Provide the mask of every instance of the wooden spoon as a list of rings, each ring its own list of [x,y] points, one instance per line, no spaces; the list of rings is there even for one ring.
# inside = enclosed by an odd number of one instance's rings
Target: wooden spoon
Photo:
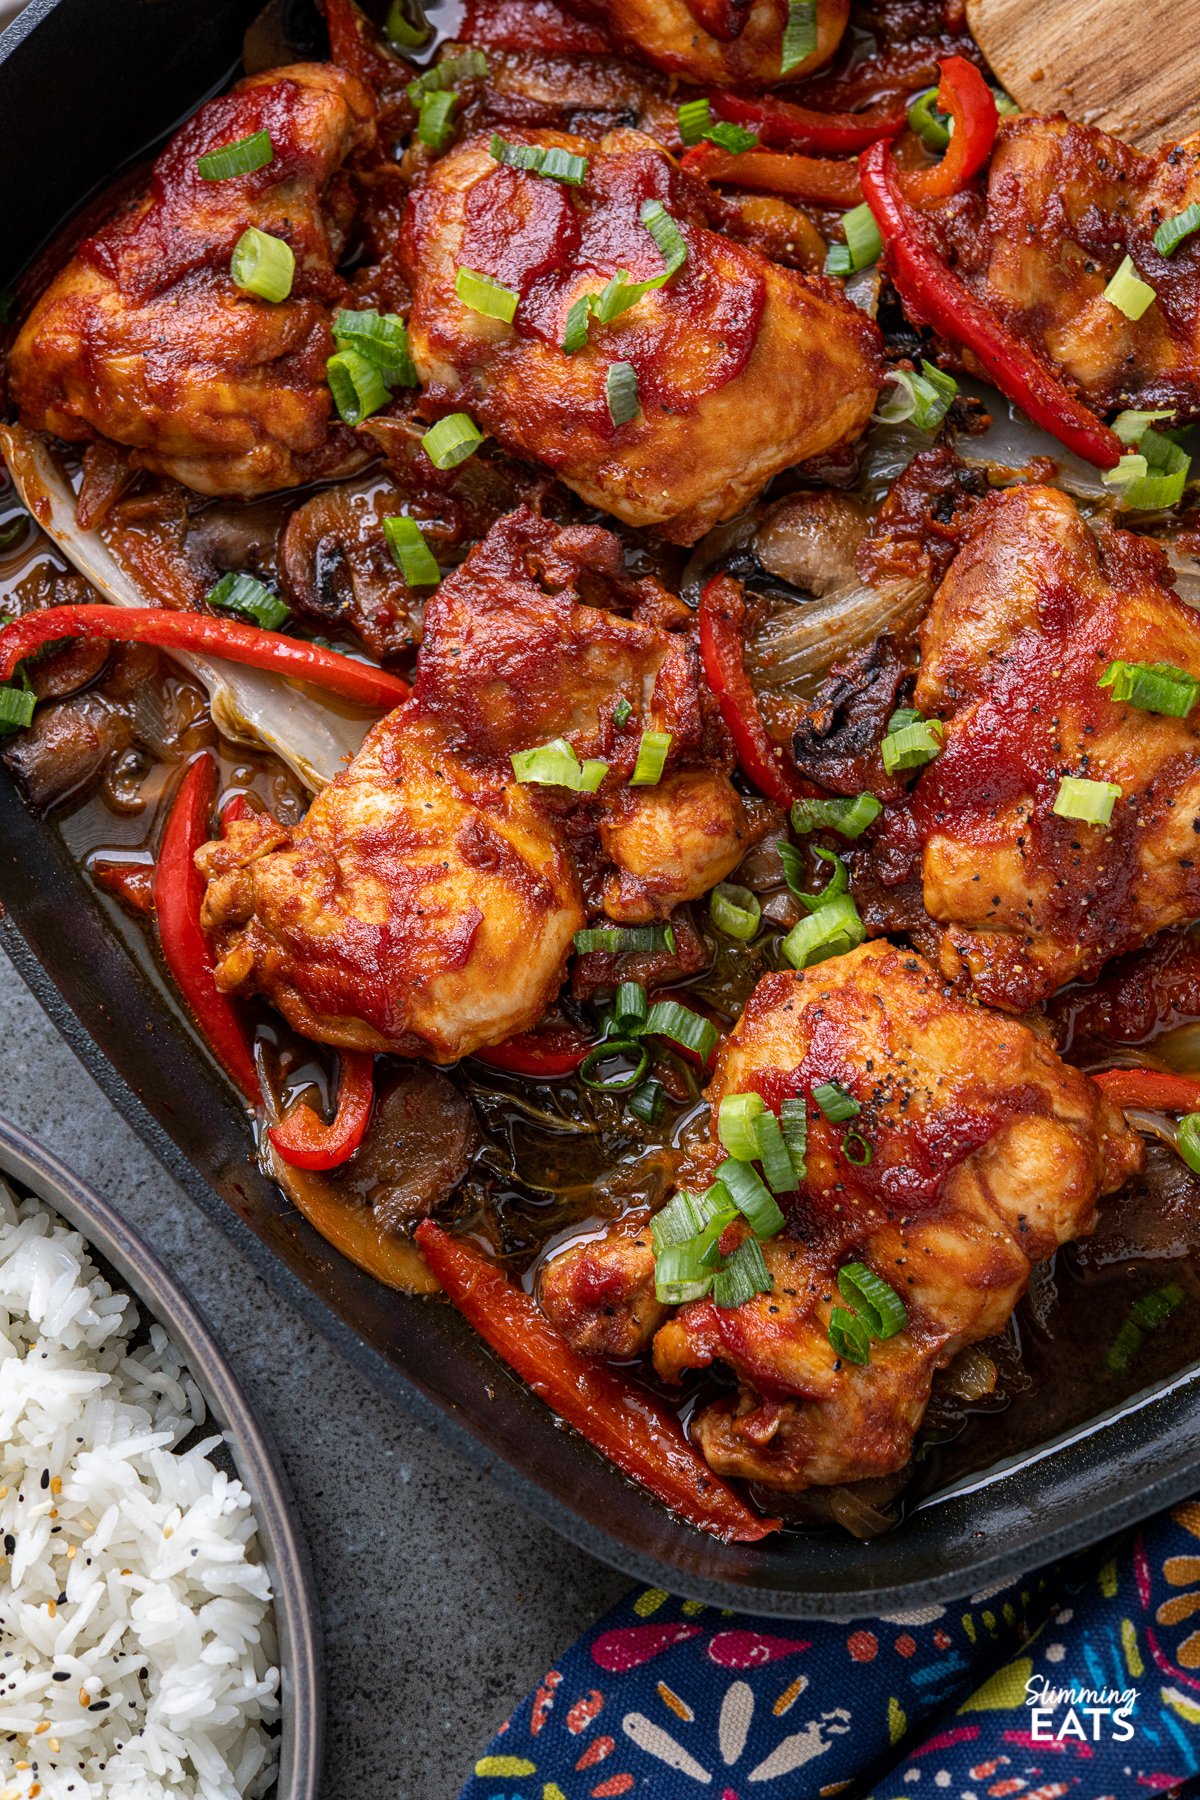
[[[965,0],[970,29],[1000,83],[1023,109],[1047,114],[1060,110],[1073,119],[1097,126],[1146,150],[1200,131],[1200,9],[1172,0],[975,0]]]

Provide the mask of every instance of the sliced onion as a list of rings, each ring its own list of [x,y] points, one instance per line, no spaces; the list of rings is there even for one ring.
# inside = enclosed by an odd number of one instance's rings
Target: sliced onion
[[[207,690],[213,721],[224,736],[237,743],[264,745],[289,765],[308,788],[315,791],[327,785],[357,751],[374,718],[329,697],[319,698],[283,678],[218,660],[181,652],[170,652]],[[117,606],[136,607],[160,603],[140,589],[96,531],[82,531],[76,523],[76,495],[41,437],[15,425],[0,425],[0,446],[21,499],[39,525],[104,599]]]

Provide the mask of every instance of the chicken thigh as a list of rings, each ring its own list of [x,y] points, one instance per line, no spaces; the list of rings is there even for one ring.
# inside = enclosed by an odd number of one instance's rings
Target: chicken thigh
[[[585,157],[588,173],[579,186],[500,164],[483,137],[470,139],[434,165],[425,184],[410,195],[402,247],[413,292],[409,339],[427,399],[440,411],[465,409],[509,450],[542,461],[589,502],[636,526],[658,526],[670,540],[688,544],[745,504],[775,473],[859,435],[870,418],[882,375],[878,331],[829,282],[786,269],[706,228],[702,194],[655,142],[632,131],[614,131],[597,142],[546,129],[518,133],[520,144]],[[571,308],[624,272],[635,283],[662,275],[665,259],[640,217],[643,206],[660,201],[681,232],[688,255],[676,274],[605,325],[593,319],[587,341],[571,355],[562,348]],[[512,323],[473,310],[455,292],[460,267],[502,285],[518,298]],[[626,423],[614,424],[606,384],[614,364],[628,364],[636,375],[638,410]]]
[[[372,137],[372,101],[354,77],[329,64],[293,66],[252,77],[200,109],[158,158],[148,192],[86,241],[41,297],[19,334],[9,362],[10,392],[26,425],[74,442],[103,437],[130,448],[135,462],[206,494],[251,495],[298,484],[362,459],[348,431],[330,428],[332,404],[324,367],[333,350],[329,309],[349,292],[334,271],[351,210],[339,173],[349,153]],[[249,226],[287,241],[296,256],[291,296],[277,304],[238,289],[229,273],[233,248]],[[199,156],[267,130],[274,158],[253,174],[206,181],[196,167]]]
[[[659,1373],[674,1380],[686,1369],[721,1360],[737,1372],[740,1393],[703,1409],[692,1431],[714,1469],[792,1489],[893,1473],[905,1465],[937,1371],[965,1346],[1001,1330],[1024,1290],[1031,1267],[1063,1242],[1093,1229],[1097,1200],[1141,1166],[1141,1142],[1089,1078],[1066,1065],[1027,1027],[962,1001],[916,954],[876,941],[800,974],[778,973],[763,977],[719,1055],[708,1095],[714,1116],[724,1094],[756,1091],[774,1111],[784,1099],[803,1095],[808,1104],[807,1168],[783,1233],[762,1246],[773,1288],[736,1308],[692,1301],[657,1332],[653,1352]],[[902,1298],[909,1320],[894,1337],[873,1343],[866,1364],[840,1358],[829,1339],[830,1311],[843,1303],[835,1276],[849,1262],[863,1262]],[[835,1083],[859,1104],[850,1142],[846,1123],[830,1123],[812,1097],[824,1083]]]
[[[806,56],[783,70],[783,38],[789,10],[787,0],[572,0],[575,12],[602,21],[618,46],[671,75],[707,85],[767,87],[795,81],[829,61],[840,41],[850,13],[849,0],[823,0],[815,9],[815,46]]]

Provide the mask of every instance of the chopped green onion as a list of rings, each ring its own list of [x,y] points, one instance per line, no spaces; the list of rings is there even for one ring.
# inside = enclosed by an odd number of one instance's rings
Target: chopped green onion
[[[657,1253],[655,1261],[655,1293],[660,1305],[680,1305],[697,1300],[707,1295],[713,1283],[713,1274],[700,1262],[698,1250],[694,1240],[676,1244],[669,1244]]]
[[[765,1103],[756,1092],[738,1092],[724,1095],[719,1103],[717,1123],[719,1140],[729,1156],[739,1161],[752,1162],[760,1155],[755,1127],[757,1120],[765,1112]]]
[[[1192,1113],[1182,1117],[1179,1122],[1177,1132],[1177,1150],[1183,1161],[1194,1172],[1200,1175],[1200,1113]]]
[[[788,877],[789,885],[808,912],[815,913],[840,901],[849,893],[849,873],[847,865],[836,853],[819,846],[814,846],[815,857],[832,864],[833,872],[829,881],[817,894],[810,894],[793,885],[790,873]],[[783,851],[793,849],[790,845],[780,844],[781,857]],[[788,865],[785,861],[785,874]]]
[[[846,1133],[842,1141],[842,1152],[848,1162],[857,1167],[865,1167],[872,1161],[874,1152],[870,1143],[861,1133],[852,1130]]]
[[[1107,1366],[1111,1372],[1118,1373],[1125,1371],[1145,1342],[1145,1334],[1136,1322],[1131,1319],[1123,1323],[1107,1355]]]
[[[596,295],[589,293],[576,300],[569,308],[561,347],[567,355],[574,355],[587,344],[593,303]]]
[[[655,786],[660,781],[672,741],[672,733],[645,729],[641,736],[635,767],[630,778],[630,786]]]
[[[1009,116],[1021,114],[1022,109],[1004,90],[997,88],[992,89],[998,113],[1002,116]]]
[[[609,765],[590,759],[582,764],[574,749],[567,740],[559,738],[546,744],[511,754],[510,759],[517,782],[524,784],[564,787],[576,792],[595,792],[602,781]]]
[[[629,422],[641,412],[641,406],[636,372],[628,361],[619,361],[610,364],[606,378],[606,396],[610,420],[616,428]]]
[[[32,723],[37,701],[27,674],[22,667],[21,674],[22,686],[9,683],[0,685],[0,735],[7,736],[18,730],[27,728]]]
[[[612,720],[615,727],[620,728],[624,726],[632,714],[633,709],[631,704],[626,698],[622,697],[613,708]]]
[[[353,350],[378,367],[388,387],[417,385],[417,377],[410,353],[407,331],[403,320],[396,314],[380,315],[374,308],[356,311],[342,310],[336,314],[333,323],[333,335],[337,351]]]
[[[713,1277],[712,1295],[715,1306],[727,1309],[738,1307],[758,1294],[771,1291],[772,1281],[760,1245],[756,1238],[750,1236],[742,1242]]]
[[[1159,254],[1165,258],[1170,257],[1179,244],[1200,229],[1200,204],[1192,203],[1179,213],[1163,221],[1154,232],[1152,242]]]
[[[1120,785],[1109,782],[1067,776],[1061,779],[1052,810],[1058,816],[1088,824],[1106,826],[1110,823],[1115,801],[1123,795]]]
[[[638,982],[621,982],[617,988],[613,1006],[612,1025],[613,1036],[638,1036],[643,1029],[648,1013],[648,1004],[645,988]]]
[[[654,279],[662,285],[683,266],[687,256],[687,244],[677,224],[659,200],[647,200],[640,209],[640,221],[650,234],[664,260],[665,266],[662,274]]]
[[[713,120],[709,99],[703,98],[679,105],[677,117],[681,141],[686,146],[693,146],[702,140],[710,141],[734,155],[741,154],[757,145],[760,140],[757,133],[726,120]]]
[[[1108,301],[1133,323],[1139,320],[1156,298],[1155,289],[1139,277],[1130,255],[1126,255],[1104,290],[1102,297]]]
[[[1155,1330],[1176,1311],[1185,1298],[1184,1290],[1176,1284],[1170,1284],[1141,1297],[1133,1303],[1131,1310],[1134,1319],[1143,1330]]]
[[[651,1224],[652,1239],[656,1253],[671,1245],[689,1242],[698,1236],[705,1235],[712,1226],[719,1222],[722,1230],[737,1217],[737,1210],[722,1182],[718,1181],[702,1194],[692,1195],[682,1190],[653,1217]]]
[[[1137,446],[1148,429],[1163,420],[1172,420],[1175,416],[1174,409],[1139,410],[1128,409],[1123,411],[1113,420],[1111,428],[1120,441],[1127,446]]]
[[[825,269],[826,274],[845,277],[868,267],[877,262],[882,252],[882,240],[870,207],[865,202],[845,212],[842,222],[846,242],[831,244],[826,258]]]
[[[828,1339],[837,1356],[845,1361],[860,1365],[867,1365],[870,1355],[870,1336],[866,1324],[854,1313],[842,1307],[834,1307],[831,1312],[827,1330]]]
[[[789,1193],[796,1188],[798,1180],[779,1122],[774,1113],[765,1110],[757,1119],[754,1126],[759,1158],[767,1184],[774,1194]]]
[[[517,292],[476,271],[461,266],[456,270],[455,289],[458,299],[470,309],[484,316],[494,318],[510,324],[515,316],[520,297]]]
[[[889,370],[885,378],[895,383],[895,390],[879,408],[874,416],[880,423],[891,424],[911,422],[920,430],[932,433],[940,428],[958,391],[955,379],[923,358],[920,373],[899,369]]]
[[[718,1172],[718,1181],[725,1188],[733,1202],[759,1238],[768,1238],[778,1234],[784,1228],[786,1221],[775,1199],[749,1162],[731,1160],[723,1164]]]
[[[872,793],[863,793],[853,798],[817,799],[802,799],[794,803],[791,812],[792,826],[799,836],[820,829],[834,831],[847,839],[857,839],[876,819],[882,811],[882,804]]]
[[[29,515],[21,513],[0,526],[0,553],[12,547],[24,535],[29,522]]]
[[[790,1154],[797,1180],[803,1180],[806,1171],[807,1135],[807,1107],[803,1096],[784,1099],[780,1107],[780,1120],[782,1132]]]
[[[458,96],[451,91],[441,89],[422,94],[419,101],[417,134],[420,141],[428,147],[438,152],[444,151],[453,135],[455,114],[458,106]]]
[[[414,105],[418,105],[424,96],[453,88],[460,80],[481,78],[487,75],[487,57],[481,50],[471,50],[462,54],[446,58],[433,67],[426,70],[407,84],[407,96]]]
[[[390,394],[379,367],[353,348],[338,352],[326,361],[326,377],[340,417],[350,427],[356,426],[388,402]]]
[[[1141,510],[1155,510],[1176,505],[1181,498],[1188,479],[1191,459],[1171,438],[1147,425],[1141,429],[1137,439],[1138,451],[1122,455],[1115,467],[1102,473],[1102,481],[1112,488],[1123,506]],[[1133,420],[1146,415],[1131,414]]]
[[[634,1038],[612,1038],[603,1041],[588,1052],[579,1068],[578,1075],[584,1086],[596,1092],[626,1092],[636,1088],[642,1081],[649,1064],[649,1050]],[[618,1059],[636,1059],[636,1067],[631,1071],[619,1072],[606,1078],[593,1073],[603,1065]]]
[[[239,613],[250,618],[265,630],[278,630],[290,616],[290,609],[262,583],[251,575],[231,571],[223,575],[207,595],[208,604],[223,610]]]
[[[662,1114],[665,1103],[665,1090],[661,1082],[651,1077],[632,1092],[627,1103],[627,1110],[641,1122],[650,1125],[655,1124]]]
[[[832,1123],[843,1123],[859,1115],[862,1106],[838,1082],[824,1082],[814,1088],[812,1098],[826,1119]]]
[[[818,48],[817,13],[817,0],[789,0],[787,19],[782,38],[780,73],[785,75],[812,56]]]
[[[588,170],[588,160],[558,147],[548,148],[542,146],[514,144],[497,135],[492,135],[489,152],[496,161],[506,166],[571,185],[580,185],[585,181]]]
[[[269,131],[263,129],[229,145],[197,157],[197,169],[202,179],[209,181],[220,181],[252,173],[270,164],[274,159],[274,150]]]
[[[886,728],[888,734],[894,733],[922,720],[922,714],[914,707],[902,707],[897,709],[891,714]]]
[[[469,458],[484,441],[484,435],[466,413],[459,412],[445,416],[422,435],[422,445],[431,462],[441,471],[456,466]]]
[[[711,108],[708,98],[700,98],[680,105],[677,110],[677,119],[679,132],[682,143],[686,146],[693,146],[700,141],[711,121]]]
[[[750,942],[757,932],[761,919],[761,903],[750,890],[730,883],[721,883],[710,892],[709,903],[710,918],[717,929],[740,942]]]
[[[673,927],[661,925],[649,925],[633,927],[613,926],[581,929],[574,934],[573,944],[577,953],[584,954],[598,952],[621,954],[646,952],[655,953],[665,950],[673,953],[676,947]]]
[[[945,730],[939,720],[921,720],[895,728],[894,714],[888,733],[881,743],[881,753],[885,770],[890,774],[923,766],[936,758],[940,751]]]
[[[651,1006],[642,1030],[644,1035],[657,1035],[662,1036],[697,1055],[702,1063],[707,1063],[717,1043],[719,1035],[717,1029],[708,1019],[675,1001],[658,1001]]]
[[[781,946],[782,954],[795,969],[802,970],[854,949],[865,940],[865,930],[855,902],[850,896],[845,895],[826,906],[821,907],[802,920],[791,930]]]
[[[861,1261],[842,1266],[837,1275],[837,1285],[846,1302],[863,1320],[873,1337],[885,1341],[898,1334],[908,1323],[908,1314],[903,1302],[888,1283]]]
[[[418,22],[411,21],[405,0],[393,0],[384,27],[384,35],[393,48],[404,50],[420,49],[427,43],[432,34],[432,27],[422,14]],[[415,9],[420,12],[419,6]]]
[[[950,117],[937,110],[937,87],[931,87],[919,95],[909,107],[907,117],[909,126],[929,149],[936,152],[945,150],[950,142]]]
[[[278,304],[287,299],[291,292],[295,268],[295,255],[289,243],[251,226],[239,238],[232,255],[230,268],[231,278],[238,289]]]
[[[1183,718],[1190,713],[1200,692],[1200,681],[1174,664],[1113,661],[1099,679],[1100,686],[1111,690],[1112,699],[1155,714]]]
[[[604,327],[635,306],[647,293],[665,287],[686,261],[687,247],[680,229],[659,200],[648,200],[642,204],[639,216],[664,258],[664,269],[656,276],[634,283],[624,269],[613,276],[599,293],[589,292],[574,301],[568,311],[561,348],[568,354],[575,354],[586,345],[592,319]],[[617,362],[609,367],[607,390],[610,415],[614,424],[624,424],[640,410],[636,376],[630,364]]]
[[[437,586],[441,579],[441,571],[417,521],[406,516],[388,516],[383,521],[385,537],[394,562],[410,587]]]

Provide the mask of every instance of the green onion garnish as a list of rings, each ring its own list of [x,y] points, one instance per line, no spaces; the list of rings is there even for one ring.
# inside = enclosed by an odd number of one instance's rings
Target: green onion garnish
[[[695,1240],[675,1244],[668,1244],[657,1252],[655,1260],[655,1294],[661,1305],[681,1305],[702,1298],[709,1293],[713,1280],[713,1273],[701,1261]]]
[[[26,531],[29,521],[29,514],[21,513],[0,526],[0,552],[6,551],[19,541]]]
[[[1115,493],[1122,506],[1143,510],[1154,510],[1178,504],[1187,483],[1191,459],[1172,438],[1153,429],[1147,421],[1154,415],[1129,411],[1120,415],[1114,425],[1126,433],[1138,430],[1136,440],[1123,435],[1122,442],[1136,441],[1137,451],[1122,456],[1115,467],[1103,472],[1102,479]]]
[[[383,521],[385,537],[394,562],[410,587],[437,586],[441,579],[441,570],[425,539],[419,524],[412,518],[405,516],[388,516]]]
[[[668,925],[648,925],[635,927],[617,926],[586,928],[576,932],[573,941],[574,949],[581,954],[600,952],[617,954],[667,951],[673,953],[676,946],[673,928]]]
[[[566,740],[561,738],[539,746],[511,754],[510,759],[516,780],[521,784],[563,787],[575,792],[595,792],[603,780],[609,765],[596,759],[589,759],[581,763],[572,745]]]
[[[755,1128],[757,1120],[765,1112],[765,1103],[756,1092],[739,1092],[724,1095],[719,1103],[717,1122],[719,1140],[729,1156],[739,1161],[752,1162],[759,1157],[759,1146]]]
[[[1135,1356],[1144,1344],[1145,1334],[1135,1321],[1131,1319],[1125,1321],[1120,1328],[1107,1356],[1107,1366],[1111,1372],[1119,1373],[1127,1369]]]
[[[423,48],[432,34],[432,28],[423,15],[416,21],[411,20],[404,0],[393,0],[384,25],[384,34],[391,46],[401,51]]]
[[[1173,420],[1175,416],[1174,409],[1168,409],[1144,410],[1127,409],[1118,414],[1112,422],[1111,429],[1123,444],[1130,446],[1138,446],[1148,429],[1165,420]]]
[[[865,202],[845,212],[842,222],[846,242],[831,244],[825,262],[825,274],[845,277],[874,264],[882,253],[882,239],[869,206]]]
[[[656,1001],[650,1008],[642,1030],[644,1035],[664,1037],[698,1056],[702,1063],[707,1063],[718,1041],[719,1034],[716,1027],[707,1019],[676,1001]]]
[[[431,462],[440,470],[445,470],[456,466],[469,458],[484,441],[484,435],[466,413],[459,412],[445,416],[422,435],[421,443]]]
[[[481,50],[471,50],[462,54],[446,58],[435,66],[426,70],[407,84],[407,96],[414,105],[419,105],[423,96],[453,88],[460,80],[481,78],[487,75],[487,57]]]
[[[239,238],[232,255],[230,270],[232,280],[239,289],[271,302],[280,303],[289,297],[294,279],[295,255],[289,243],[251,226]]]
[[[908,1313],[902,1301],[889,1284],[861,1261],[845,1265],[837,1274],[837,1284],[842,1296],[863,1321],[874,1338],[886,1340],[898,1334],[908,1323]]]
[[[390,393],[379,367],[354,349],[339,351],[326,362],[326,376],[339,416],[348,426],[355,427],[389,401]]]
[[[1185,1298],[1184,1290],[1176,1284],[1170,1284],[1141,1297],[1132,1304],[1131,1312],[1136,1322],[1146,1331],[1155,1329],[1176,1311]]]
[[[563,352],[572,356],[584,347],[588,340],[589,328],[595,294],[589,293],[574,301],[568,311],[562,344]]]
[[[881,754],[885,769],[889,774],[922,766],[935,759],[941,748],[944,730],[940,720],[923,720],[912,709],[906,708],[895,712],[889,721],[888,730],[881,744]]]
[[[617,1093],[635,1089],[642,1081],[649,1064],[649,1050],[642,1044],[633,1038],[611,1038],[603,1041],[588,1052],[579,1068],[578,1075],[582,1084],[593,1091]],[[636,1059],[633,1071],[619,1071],[607,1077],[594,1073],[609,1061]]]
[[[847,953],[865,941],[865,930],[855,902],[847,895],[800,921],[788,934],[781,947],[783,956],[797,971],[812,967],[832,957]]]
[[[907,117],[909,126],[929,149],[936,152],[944,151],[950,143],[949,116],[937,111],[937,87],[931,87],[919,95],[909,107]]]
[[[342,310],[335,315],[332,330],[337,351],[353,350],[378,367],[388,387],[417,385],[417,374],[410,355],[407,331],[403,320],[396,314],[380,315],[374,308],[356,311]]]
[[[441,89],[422,94],[419,101],[417,133],[419,140],[434,151],[441,152],[448,146],[454,130],[454,120],[458,105],[458,96],[451,91]]]
[[[702,1194],[692,1195],[682,1190],[653,1217],[651,1224],[652,1239],[656,1253],[672,1245],[689,1242],[697,1236],[706,1235],[713,1224],[719,1224],[722,1230],[737,1217],[737,1210],[722,1182],[718,1181]]]
[[[1194,1113],[1183,1116],[1179,1121],[1177,1132],[1177,1150],[1183,1161],[1194,1172],[1200,1175],[1200,1113]]]
[[[757,932],[761,919],[761,905],[756,895],[746,888],[729,883],[721,883],[711,891],[709,899],[710,918],[717,929],[740,942],[750,942]]]
[[[769,1292],[773,1284],[758,1239],[750,1236],[743,1241],[713,1277],[712,1296],[715,1305],[722,1308],[736,1308],[760,1293]]]
[[[645,990],[640,983],[626,981],[618,984],[613,1006],[611,1034],[618,1037],[637,1036],[643,1030],[648,1014],[648,1003]]]
[[[956,380],[923,358],[920,373],[899,369],[889,370],[886,378],[895,384],[894,391],[878,409],[875,416],[878,421],[887,424],[911,422],[920,430],[932,433],[940,428],[958,391]]]
[[[263,629],[278,631],[290,616],[290,609],[261,582],[249,574],[230,571],[223,575],[206,596],[209,604],[222,610],[238,613],[250,618]]]
[[[1163,221],[1154,232],[1152,241],[1155,249],[1165,258],[1170,257],[1179,244],[1200,229],[1200,204],[1192,203],[1181,212]]]
[[[1135,322],[1140,319],[1157,297],[1154,288],[1139,277],[1130,255],[1126,255],[1103,291],[1103,297],[1119,310],[1128,319]]]
[[[665,1091],[661,1082],[653,1078],[649,1078],[630,1094],[627,1104],[628,1111],[641,1122],[650,1125],[655,1124],[662,1114],[665,1103]]]
[[[693,146],[702,140],[710,141],[734,155],[741,154],[757,145],[759,141],[758,134],[732,122],[723,120],[713,120],[709,99],[704,98],[679,105],[677,117],[681,141],[686,146]]]
[[[792,827],[799,836],[820,829],[833,831],[848,839],[857,839],[876,819],[882,811],[882,804],[872,793],[863,793],[853,798],[817,799],[803,799],[794,803],[791,812]]]
[[[780,1124],[791,1158],[797,1181],[804,1179],[806,1167],[807,1137],[807,1107],[803,1096],[784,1099],[780,1107]]]
[[[854,1313],[842,1307],[834,1307],[831,1312],[827,1330],[828,1339],[837,1356],[845,1361],[860,1365],[868,1364],[870,1353],[870,1336],[866,1324]]]
[[[648,200],[640,208],[640,220],[652,237],[666,265],[661,275],[653,279],[663,284],[683,266],[687,256],[686,242],[677,224],[659,200]]]
[[[767,1184],[774,1194],[791,1193],[796,1188],[798,1180],[779,1122],[774,1113],[765,1110],[755,1122],[758,1156]]]
[[[1116,783],[1067,776],[1061,779],[1052,810],[1058,816],[1088,824],[1106,826],[1110,823],[1115,801],[1122,796],[1122,788]]]
[[[641,406],[636,373],[631,364],[623,360],[610,364],[606,378],[606,397],[610,419],[616,428],[629,422],[641,412]]]
[[[814,1088],[812,1098],[826,1119],[832,1123],[843,1123],[859,1115],[862,1106],[837,1082],[824,1082]]]
[[[787,19],[782,40],[780,73],[785,75],[812,56],[818,48],[817,15],[817,0],[789,0]]]
[[[496,161],[506,166],[571,185],[580,185],[585,181],[588,170],[588,160],[559,147],[547,148],[542,146],[514,144],[497,135],[492,135],[489,152]]]
[[[846,1160],[856,1167],[865,1167],[872,1161],[874,1152],[871,1143],[860,1133],[853,1130],[843,1136],[841,1149]]]
[[[613,708],[612,720],[615,727],[622,728],[631,716],[633,708],[628,699],[621,697]]]
[[[630,786],[652,786],[659,784],[672,742],[672,733],[645,729],[641,735],[636,763],[630,779]]]
[[[592,318],[601,325],[608,325],[633,307],[649,292],[663,288],[684,264],[687,254],[686,242],[679,228],[659,200],[647,200],[641,207],[639,216],[664,258],[664,269],[656,276],[634,283],[624,269],[610,279],[599,293],[587,293],[574,301],[568,311],[562,344],[565,353],[574,354],[586,345]],[[640,410],[635,373],[630,365],[618,362],[610,368],[608,382],[609,411],[615,425],[624,423]],[[625,418],[617,418],[613,390],[614,381],[623,385],[624,396],[619,405],[632,407]],[[629,376],[615,374],[624,368],[629,370]]]
[[[1183,718],[1190,713],[1200,692],[1200,681],[1174,664],[1113,661],[1099,679],[1099,686],[1110,689],[1112,699],[1155,714]]]
[[[7,736],[18,730],[27,728],[32,722],[36,706],[36,697],[26,672],[22,667],[20,686],[10,683],[0,685],[0,735]]]
[[[209,181],[221,181],[254,172],[270,164],[274,159],[274,150],[269,131],[263,129],[220,149],[201,155],[197,160],[197,168],[202,179]]]
[[[719,1184],[726,1190],[738,1210],[746,1219],[758,1237],[769,1238],[783,1230],[786,1221],[775,1199],[749,1162],[731,1160],[721,1165],[718,1175]]]
[[[458,299],[470,309],[484,316],[494,318],[506,323],[512,323],[521,297],[517,292],[476,271],[460,266],[456,272],[455,289]]]

